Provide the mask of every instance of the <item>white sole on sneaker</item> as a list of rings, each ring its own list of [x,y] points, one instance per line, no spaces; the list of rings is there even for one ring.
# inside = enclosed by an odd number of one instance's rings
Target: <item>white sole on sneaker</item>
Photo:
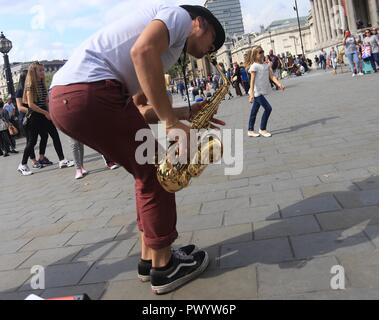
[[[190,255],[199,251],[201,249],[194,245],[193,244],[193,249],[192,251],[188,251],[188,253],[184,250],[182,249],[186,249],[184,248],[189,246],[187,246],[179,248],[173,248],[172,250],[173,254],[175,251],[181,251],[188,255]],[[149,275],[141,275],[138,271],[138,279],[143,283],[149,282],[151,281],[151,277],[149,273]]]
[[[25,174],[20,170],[17,171],[23,176],[30,176],[34,174],[32,172],[28,174]]]
[[[161,286],[152,286],[152,290],[154,294],[159,295],[166,294],[171,292],[193,280],[203,273],[207,268],[209,264],[209,257],[208,253],[204,250],[205,254],[204,261],[198,269],[192,273],[187,275],[169,284]]]
[[[150,276],[146,276],[138,275],[138,279],[143,283],[151,282],[149,281],[151,280]]]
[[[250,130],[248,133],[248,137],[255,138],[259,138],[261,135],[258,133],[254,133],[256,132],[252,133]]]

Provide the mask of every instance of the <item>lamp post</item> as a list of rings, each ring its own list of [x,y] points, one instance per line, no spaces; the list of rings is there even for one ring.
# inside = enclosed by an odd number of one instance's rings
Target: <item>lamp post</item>
[[[274,40],[272,40],[272,35],[271,31],[269,31],[270,43],[271,48],[273,51],[275,55]]]
[[[302,37],[300,21],[298,9],[297,0],[295,0],[295,5],[294,10],[295,10],[297,14],[298,26],[300,37],[302,52],[303,58],[305,58],[303,42]]]
[[[4,61],[4,68],[7,84],[8,93],[12,98],[14,101],[15,97],[15,92],[13,80],[9,59],[8,53],[11,51],[12,47],[12,42],[5,37],[3,33],[4,32],[1,32],[0,39],[0,51],[3,55]]]

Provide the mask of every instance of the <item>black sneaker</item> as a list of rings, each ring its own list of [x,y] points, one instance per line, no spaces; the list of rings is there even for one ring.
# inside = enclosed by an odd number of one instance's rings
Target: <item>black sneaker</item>
[[[149,282],[150,280],[150,272],[152,268],[152,262],[150,261],[140,261],[138,267],[138,277],[141,281],[142,282]],[[186,246],[172,251],[180,251],[184,253],[186,255],[190,255],[197,250],[196,246],[191,244],[191,245]]]
[[[187,283],[201,275],[205,271],[209,264],[209,258],[206,251],[200,251],[188,256],[178,251],[174,251],[170,262],[171,266],[165,271],[158,270],[153,268],[151,271],[151,277],[152,291],[158,295],[165,294],[171,292]]]
[[[49,166],[53,165],[53,161],[52,163],[47,157],[42,158],[44,159],[37,161],[41,164],[39,165],[45,166]]]
[[[39,161],[36,161],[33,165],[32,163],[32,168],[36,169],[40,169],[44,168],[44,165],[41,165]]]

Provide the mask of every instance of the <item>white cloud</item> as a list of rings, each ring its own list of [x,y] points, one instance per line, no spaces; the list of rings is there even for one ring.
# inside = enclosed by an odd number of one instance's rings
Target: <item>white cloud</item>
[[[8,18],[2,21],[2,25],[6,27],[6,22],[12,20],[11,27],[3,31],[13,41],[14,47],[10,54],[12,61],[19,61],[37,59],[67,58],[77,44],[84,40],[80,38],[99,29],[104,25],[124,16],[129,13],[157,2],[156,0],[72,0],[23,0],[0,0],[1,15]],[[294,1],[278,0],[263,1],[259,0],[241,0],[245,27],[245,32],[258,31],[261,24],[267,26],[274,20],[297,16],[292,7]],[[159,0],[172,5],[189,4],[203,5],[206,0]],[[307,14],[309,6],[309,0],[298,0],[301,15]],[[15,27],[20,18],[22,14],[22,26]],[[29,29],[25,29],[25,20]]]
[[[14,31],[10,31],[8,36],[11,40],[12,38],[13,48],[9,55],[12,62],[21,62],[35,60],[44,60],[63,59],[68,57],[73,49],[72,45],[66,43],[50,41],[50,34],[45,31],[39,31],[35,30],[31,31],[23,31],[18,30]]]

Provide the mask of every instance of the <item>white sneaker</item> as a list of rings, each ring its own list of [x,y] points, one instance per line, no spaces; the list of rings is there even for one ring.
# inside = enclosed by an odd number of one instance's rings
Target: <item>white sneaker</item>
[[[71,167],[72,167],[76,164],[72,161],[69,161],[65,159],[59,162],[59,168],[61,169]]]
[[[75,179],[78,180],[85,178],[84,177],[84,176],[81,170],[77,170],[76,172]]]
[[[360,76],[361,76],[365,75],[361,72],[357,74]]]
[[[272,136],[272,134],[265,130],[259,130],[259,134],[264,137],[267,138],[273,137]]]
[[[357,75],[354,73],[353,72],[352,77],[355,77]]]
[[[18,171],[24,176],[29,176],[33,174],[33,173],[29,168],[27,165],[24,165],[20,164],[18,168]]]
[[[248,131],[248,136],[251,137],[257,138],[260,137],[260,134],[253,131]]]

